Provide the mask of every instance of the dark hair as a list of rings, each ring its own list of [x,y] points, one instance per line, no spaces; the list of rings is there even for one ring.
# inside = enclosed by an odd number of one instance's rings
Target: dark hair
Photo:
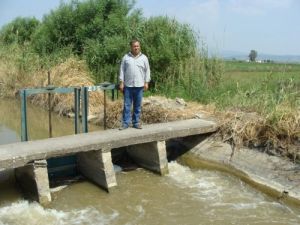
[[[129,42],[130,46],[133,46],[131,45],[137,42],[141,43],[140,42],[138,39],[133,39]]]

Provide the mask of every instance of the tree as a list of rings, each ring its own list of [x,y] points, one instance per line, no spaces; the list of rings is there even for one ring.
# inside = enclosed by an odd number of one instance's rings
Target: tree
[[[197,42],[196,37],[189,25],[185,24],[181,24],[176,20],[165,16],[151,17],[142,24],[140,39],[143,45],[143,51],[149,58],[152,72],[151,79],[157,83],[156,87],[159,88],[159,85],[166,87],[166,82],[170,82],[171,79],[175,83],[179,81],[179,72],[180,62],[184,59],[190,58],[195,56],[197,49]]]
[[[39,54],[49,54],[66,47],[71,47],[76,54],[81,55],[83,54],[86,48],[95,46],[85,46],[92,40],[97,42],[101,47],[100,51],[102,51],[106,40],[108,38],[120,35],[126,37],[126,22],[132,9],[133,5],[132,1],[128,0],[85,0],[87,1],[72,0],[71,2],[67,3],[62,2],[58,9],[54,10],[43,18],[42,24],[34,35],[33,42],[33,46]]]
[[[257,55],[257,51],[253,50],[251,50],[248,57],[249,57],[249,61],[254,62],[255,62]]]
[[[7,44],[11,44],[15,42],[22,45],[26,42],[30,42],[33,34],[40,24],[40,22],[35,18],[29,18],[31,17],[26,18],[20,17],[18,17],[11,22],[3,27],[0,32],[0,39],[3,43]]]

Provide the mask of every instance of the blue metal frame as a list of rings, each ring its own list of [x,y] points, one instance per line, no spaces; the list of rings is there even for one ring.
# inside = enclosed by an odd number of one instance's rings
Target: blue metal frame
[[[95,86],[82,87],[81,89],[82,109],[82,132],[84,133],[88,133],[88,108],[89,96],[88,92],[97,91],[104,91],[104,103],[106,103],[106,91],[108,90],[112,90],[112,98],[114,101],[114,92],[116,88],[116,85],[114,84],[109,83],[105,82]],[[104,119],[104,129],[106,129],[106,125],[105,116]],[[106,105],[104,105],[104,116],[106,113]]]
[[[28,141],[27,124],[27,103],[26,90],[21,90],[20,94],[21,98],[21,141]]]
[[[80,104],[80,93],[81,89],[79,88],[75,88],[74,91],[74,99],[75,105],[74,103],[75,118],[74,116],[75,122],[75,134],[76,134],[80,133],[79,128],[79,120]]]
[[[80,103],[82,104],[81,108],[82,114],[82,132],[87,133],[88,131],[88,107],[89,91],[97,91],[104,90],[104,98],[106,98],[105,90],[112,90],[112,96],[114,99],[114,90],[116,86],[113,84],[108,83],[104,83],[96,86],[84,87],[55,87],[49,84],[47,87],[30,89],[23,89],[20,91],[21,103],[21,141],[28,141],[27,113],[27,97],[31,95],[40,94],[49,94],[59,93],[63,94],[74,93],[74,109],[75,113],[74,122],[74,126],[75,134],[80,133],[80,127],[79,121]],[[50,178],[65,176],[71,176],[77,174],[76,167],[76,155],[68,156],[56,158],[47,159],[48,174]],[[104,103],[106,103],[106,99],[104,99]]]
[[[80,88],[78,87],[72,87],[64,88],[58,87],[58,88],[49,85],[49,86],[42,88],[27,89],[23,89],[20,91],[21,103],[21,141],[28,141],[28,136],[27,115],[27,97],[31,95],[53,93],[51,94],[58,93],[65,94],[70,93],[74,93],[75,99],[75,107],[74,105],[75,111],[75,134],[77,134],[79,130],[79,118],[80,92]]]
[[[31,95],[39,94],[43,94],[52,93],[50,94],[58,93],[63,94],[74,93],[74,102],[75,116],[74,120],[75,124],[75,134],[79,134],[79,122],[80,102],[80,98],[82,106],[81,108],[82,114],[82,132],[87,134],[88,130],[88,108],[89,96],[88,92],[97,91],[104,91],[104,98],[106,98],[106,90],[112,90],[112,98],[114,101],[114,92],[116,88],[116,84],[106,83],[102,83],[96,86],[80,87],[55,87],[51,85],[47,86],[48,87],[23,89],[20,91],[21,103],[21,141],[28,141],[27,115],[27,97]],[[106,102],[106,99],[103,101]]]
[[[81,89],[82,97],[81,95],[82,105],[82,132],[84,133],[88,133],[88,97],[89,99],[88,91],[88,87],[82,87]]]

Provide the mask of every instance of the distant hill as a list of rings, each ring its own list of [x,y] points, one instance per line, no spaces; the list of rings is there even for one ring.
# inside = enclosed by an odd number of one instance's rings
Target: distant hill
[[[283,62],[296,63],[300,63],[300,55],[277,55],[260,53],[258,52],[257,60],[271,60],[277,62]],[[250,59],[248,57],[249,53],[245,53],[234,51],[224,51],[221,53],[221,57],[228,60],[236,59],[237,60],[246,60]]]

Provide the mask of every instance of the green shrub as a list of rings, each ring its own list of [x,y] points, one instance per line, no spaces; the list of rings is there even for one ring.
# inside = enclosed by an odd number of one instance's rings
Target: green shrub
[[[58,9],[45,16],[41,26],[34,36],[33,45],[36,50],[39,54],[46,53],[51,53],[56,50],[68,46],[72,46],[75,53],[81,55],[85,49],[85,43],[89,40],[96,40],[103,43],[107,36],[112,36],[117,34],[121,34],[125,35],[125,19],[131,7],[130,1],[110,0],[89,0],[84,2],[74,1],[70,3],[62,3]]]
[[[159,86],[164,84],[172,78],[178,81],[178,77],[179,75],[178,70],[181,62],[188,58],[193,58],[197,51],[197,41],[194,33],[190,27],[185,24],[181,24],[174,19],[171,19],[167,17],[152,17],[144,22],[143,26],[141,28],[141,36],[139,37],[142,43],[143,50],[149,58],[152,71],[152,79],[156,81],[158,89],[162,89]]]
[[[7,44],[17,43],[22,45],[26,42],[30,42],[32,38],[32,35],[38,27],[40,23],[37,19],[33,18],[24,18],[18,17],[11,22],[3,27],[0,32],[0,39],[4,44],[9,45]]]

